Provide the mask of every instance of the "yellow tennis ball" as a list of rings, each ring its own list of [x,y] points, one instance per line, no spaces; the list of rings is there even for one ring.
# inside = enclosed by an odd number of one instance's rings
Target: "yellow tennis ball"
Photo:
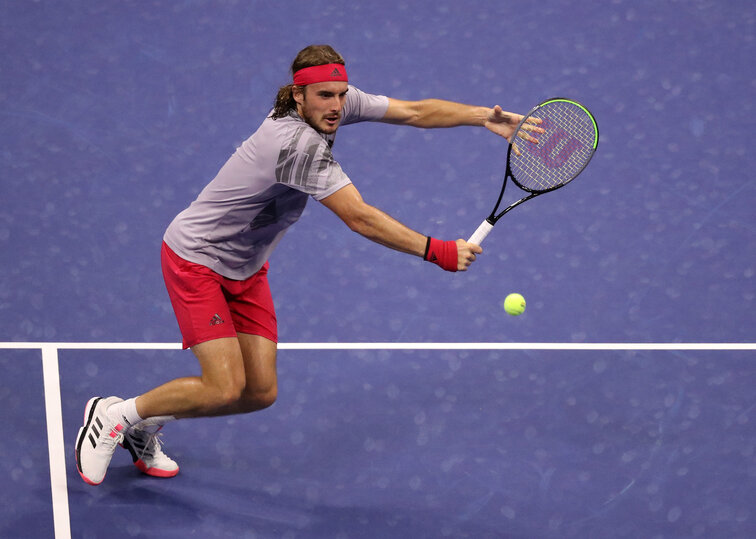
[[[513,293],[508,295],[505,299],[504,304],[504,308],[507,313],[514,316],[518,316],[524,312],[526,307],[526,302],[524,298],[521,294]]]

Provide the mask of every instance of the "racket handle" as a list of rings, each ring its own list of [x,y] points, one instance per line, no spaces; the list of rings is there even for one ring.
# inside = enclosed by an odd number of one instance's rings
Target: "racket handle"
[[[481,224],[473,234],[468,241],[468,243],[472,243],[480,246],[482,242],[490,232],[494,226],[486,219]]]

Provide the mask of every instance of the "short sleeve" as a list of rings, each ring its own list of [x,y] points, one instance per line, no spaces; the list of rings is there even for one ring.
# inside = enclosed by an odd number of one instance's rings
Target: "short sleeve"
[[[379,121],[385,116],[389,102],[388,97],[380,95],[369,94],[360,90],[355,87],[350,85],[348,89],[345,106],[344,105],[342,123],[343,125],[365,121]]]
[[[295,131],[288,144],[281,148],[275,170],[276,182],[283,184],[308,194],[317,200],[321,200],[352,182],[333,158],[328,142],[320,136],[307,125],[300,125]]]

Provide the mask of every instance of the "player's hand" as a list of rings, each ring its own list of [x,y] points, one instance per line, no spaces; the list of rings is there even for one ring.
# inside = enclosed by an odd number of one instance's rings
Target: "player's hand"
[[[458,264],[457,271],[466,271],[471,264],[476,260],[476,255],[482,253],[483,251],[481,247],[475,244],[469,243],[462,239],[456,240],[458,256]]]
[[[503,137],[512,143],[511,139],[517,126],[524,116],[505,111],[497,104],[491,111],[485,124],[485,127],[494,133]],[[528,133],[544,133],[543,129],[536,126],[542,122],[537,118],[529,118],[521,130],[519,136],[530,142],[537,143],[539,141]]]

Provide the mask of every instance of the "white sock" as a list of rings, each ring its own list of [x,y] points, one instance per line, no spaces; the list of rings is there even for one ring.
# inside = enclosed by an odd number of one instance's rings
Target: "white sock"
[[[174,416],[154,416],[143,420],[133,427],[150,433],[154,433],[160,430],[162,426],[171,421],[177,420]]]
[[[137,412],[136,405],[136,398],[131,398],[118,403],[111,405],[106,411],[109,418],[114,421],[121,423],[124,427],[128,428],[142,421],[142,419]]]

